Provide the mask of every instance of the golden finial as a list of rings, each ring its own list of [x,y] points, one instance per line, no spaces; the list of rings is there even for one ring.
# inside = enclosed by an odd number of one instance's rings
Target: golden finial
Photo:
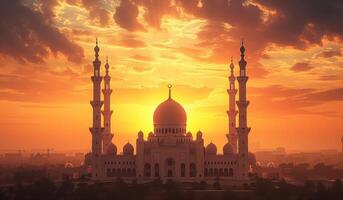
[[[168,84],[169,92],[169,99],[171,99],[171,91],[172,85],[170,84]]]

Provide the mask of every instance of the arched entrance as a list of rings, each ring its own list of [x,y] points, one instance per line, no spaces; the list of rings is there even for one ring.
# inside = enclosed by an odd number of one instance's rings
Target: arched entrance
[[[175,175],[175,163],[174,159],[170,158],[168,158],[167,160],[166,158],[166,162],[165,164],[166,168],[165,169],[165,173],[167,177],[174,177]]]

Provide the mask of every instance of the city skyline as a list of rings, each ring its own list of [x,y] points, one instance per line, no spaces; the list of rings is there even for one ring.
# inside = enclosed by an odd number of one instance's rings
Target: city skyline
[[[91,86],[89,78],[93,71],[91,64],[95,37],[99,38],[102,75],[107,55],[110,66],[112,95],[111,108],[114,112],[112,116],[112,129],[118,150],[128,141],[134,143],[139,129],[147,135],[153,128],[152,119],[155,108],[168,95],[167,84],[173,84],[173,95],[184,107],[188,115],[188,127],[194,136],[199,129],[203,132],[205,143],[216,142],[219,153],[226,141],[222,138],[228,133],[227,114],[229,97],[226,92],[229,86],[230,61],[232,55],[237,76],[240,40],[244,39],[249,63],[249,125],[253,127],[250,139],[251,149],[284,147],[288,149],[315,151],[322,149],[340,149],[343,130],[340,126],[343,116],[343,78],[342,32],[333,24],[319,20],[311,14],[312,10],[303,10],[304,22],[295,23],[289,16],[300,16],[301,12],[291,2],[288,11],[283,3],[272,3],[268,1],[252,1],[242,5],[242,1],[219,1],[211,5],[206,1],[195,4],[180,0],[157,3],[153,6],[146,1],[100,1],[92,4],[85,1],[60,1],[35,2],[5,1],[0,3],[5,23],[0,25],[4,32],[1,37],[3,46],[0,50],[0,74],[1,138],[0,143],[1,149],[32,149],[36,148],[73,149],[90,149],[90,138],[88,129],[91,125],[91,109],[88,103],[91,96]],[[339,17],[343,14],[335,13],[335,1],[325,9],[332,9],[333,17]],[[6,13],[15,13],[12,21]],[[26,31],[31,31],[32,36],[25,36]],[[283,13],[290,18],[280,19]],[[19,34],[9,34],[16,29]],[[318,14],[324,11],[317,7]],[[28,22],[25,17],[33,17]],[[13,24],[20,24],[15,29]],[[294,25],[287,28],[286,24]],[[305,28],[298,28],[304,24]]]

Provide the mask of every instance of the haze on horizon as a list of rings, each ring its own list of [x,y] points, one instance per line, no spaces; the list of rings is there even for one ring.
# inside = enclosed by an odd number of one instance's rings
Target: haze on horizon
[[[108,55],[110,67],[113,111],[112,122],[113,140],[119,149],[128,141],[135,144],[137,133],[140,129],[147,135],[152,129],[152,114],[157,105],[167,98],[169,82],[173,85],[173,97],[185,107],[188,117],[188,129],[194,134],[200,129],[203,133],[206,145],[212,141],[217,144],[220,152],[226,140],[225,135],[228,131],[227,120],[228,98],[227,94],[230,56],[233,56],[236,72],[238,65],[240,40],[245,39],[248,81],[248,98],[250,102],[248,110],[248,123],[252,128],[249,139],[251,148],[273,148],[282,146],[288,149],[308,150],[341,149],[343,109],[343,2],[339,0],[326,1],[322,0],[285,1],[261,0],[151,0],[103,0],[99,1],[83,0],[2,0],[0,6],[0,149],[90,149],[91,107],[89,103],[92,94],[91,79],[95,40],[99,38],[100,56],[103,66]]]

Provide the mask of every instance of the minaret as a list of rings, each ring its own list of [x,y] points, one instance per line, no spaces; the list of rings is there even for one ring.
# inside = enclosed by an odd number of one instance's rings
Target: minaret
[[[236,102],[238,107],[239,113],[239,125],[237,129],[238,139],[238,155],[239,169],[239,173],[238,177],[243,180],[249,179],[248,178],[248,172],[249,168],[248,163],[248,135],[250,131],[250,129],[247,125],[247,109],[249,102],[246,97],[246,84],[248,80],[248,78],[246,75],[246,65],[247,63],[244,58],[245,48],[242,40],[242,45],[240,49],[241,55],[241,60],[239,61],[240,71],[239,75],[237,78],[237,80],[239,84],[239,100]]]
[[[227,112],[229,120],[229,134],[226,135],[228,139],[228,142],[231,146],[233,150],[233,153],[237,153],[237,139],[236,120],[236,116],[238,112],[237,113],[235,102],[235,98],[237,93],[237,89],[235,89],[235,82],[234,69],[234,65],[231,56],[231,63],[230,65],[231,73],[228,79],[229,79],[229,89],[227,90],[229,97],[229,109]]]
[[[108,151],[108,148],[109,146],[112,142],[113,135],[111,132],[111,116],[113,112],[110,107],[110,99],[112,91],[112,90],[110,87],[110,82],[111,78],[109,75],[109,69],[108,58],[106,58],[106,63],[105,65],[106,73],[104,77],[104,89],[102,90],[104,97],[104,109],[102,112],[104,121],[104,125],[103,144],[103,151],[104,153]]]
[[[92,136],[92,152],[93,156],[98,157],[102,152],[102,139],[103,129],[101,126],[101,108],[103,104],[103,101],[101,101],[101,84],[102,78],[100,75],[100,68],[101,62],[98,57],[99,57],[99,52],[98,41],[96,38],[96,45],[94,49],[95,53],[95,60],[93,61],[94,73],[91,79],[93,83],[93,100],[89,102],[92,106],[93,110],[93,125],[90,129]]]

